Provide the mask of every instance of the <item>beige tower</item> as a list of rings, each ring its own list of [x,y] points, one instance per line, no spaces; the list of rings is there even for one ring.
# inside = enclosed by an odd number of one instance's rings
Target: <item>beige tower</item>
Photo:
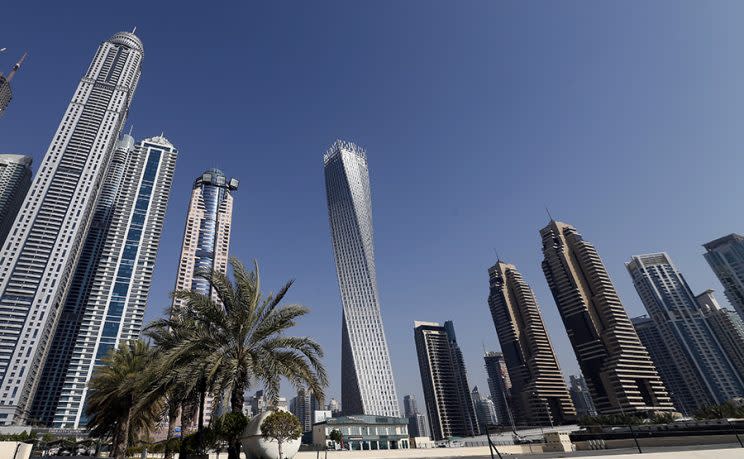
[[[191,290],[207,295],[214,295],[210,284],[198,274],[210,270],[227,273],[233,204],[232,192],[237,189],[239,183],[237,179],[227,180],[223,172],[217,169],[209,169],[195,180],[188,211],[176,281],[175,290]],[[214,398],[210,396],[206,400],[204,418],[208,422],[216,408]],[[173,308],[185,307],[182,300],[174,299]]]
[[[614,286],[594,246],[584,240],[573,226],[552,220],[541,232],[544,259],[542,267],[572,344],[578,361],[597,410],[601,414],[639,414],[662,410],[672,410],[672,405],[667,392],[647,351],[641,342],[618,296]]]
[[[206,294],[212,294],[209,283],[196,274],[210,269],[225,273],[227,269],[233,202],[232,191],[237,189],[239,182],[235,179],[227,180],[223,172],[217,169],[209,169],[196,179],[192,193],[185,228],[175,290],[191,290]],[[181,301],[175,299],[174,307],[182,306]]]
[[[512,410],[517,424],[540,425],[569,423],[576,421],[576,412],[544,324],[540,309],[533,292],[514,265],[499,261],[489,269],[490,291],[488,301],[512,385]]]

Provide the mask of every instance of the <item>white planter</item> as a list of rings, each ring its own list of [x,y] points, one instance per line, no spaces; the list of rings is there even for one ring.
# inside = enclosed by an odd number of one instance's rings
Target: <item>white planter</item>
[[[243,449],[248,459],[279,459],[278,442],[275,440],[263,439],[260,427],[266,417],[270,415],[273,411],[265,411],[251,419],[248,424],[241,439]],[[284,441],[282,445],[282,449],[283,459],[290,459],[296,455],[299,449],[302,439]]]

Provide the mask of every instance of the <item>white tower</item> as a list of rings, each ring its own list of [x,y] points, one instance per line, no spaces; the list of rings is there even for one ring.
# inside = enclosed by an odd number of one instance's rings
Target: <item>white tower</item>
[[[343,306],[342,325],[342,405],[345,415],[362,414],[400,417],[400,412],[385,334],[381,317],[374,256],[370,185],[365,151],[350,142],[336,141],[324,155],[324,166],[329,216],[339,284]]]
[[[54,136],[12,229],[0,252],[0,425],[22,424],[27,420],[30,408],[86,235],[114,146],[123,125],[139,78],[143,52],[142,42],[133,33],[119,32],[100,45],[90,66],[80,82]]]

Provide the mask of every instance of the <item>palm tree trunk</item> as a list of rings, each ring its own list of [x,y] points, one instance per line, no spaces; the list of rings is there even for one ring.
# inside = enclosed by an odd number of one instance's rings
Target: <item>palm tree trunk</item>
[[[180,404],[173,400],[170,400],[168,404],[168,428],[164,452],[164,459],[173,459],[174,453],[171,449],[171,444],[170,440],[175,437],[175,431],[176,423],[178,419],[178,415],[180,410]]]
[[[231,411],[235,413],[242,413],[242,409],[244,404],[244,386],[241,384],[236,384],[231,393]],[[228,442],[228,459],[240,459],[240,441],[239,437]],[[245,379],[238,379],[241,381]]]
[[[126,459],[126,451],[129,441],[129,428],[131,413],[131,407],[124,418],[119,425],[115,437],[116,439],[113,450],[113,454],[116,459]]]

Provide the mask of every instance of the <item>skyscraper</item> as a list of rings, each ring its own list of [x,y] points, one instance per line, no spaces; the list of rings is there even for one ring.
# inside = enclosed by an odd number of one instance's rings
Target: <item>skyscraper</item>
[[[638,317],[632,318],[631,321],[642,343],[647,350],[667,390],[676,410],[680,412],[689,414],[694,413],[697,405],[696,399],[701,396],[692,394],[689,389],[682,374],[673,357],[670,348],[653,319],[645,315]],[[702,391],[702,397],[706,397],[706,392]],[[697,384],[695,379],[692,384]]]
[[[466,371],[461,351],[457,343],[452,321],[446,321],[443,327],[437,323],[416,321],[414,325],[414,335],[429,423],[432,435],[435,440],[441,440],[453,436],[473,436],[480,433],[469,388]]]
[[[582,376],[571,375],[569,378],[570,380],[569,392],[574,403],[577,412],[577,416],[596,416],[597,413],[591,398],[588,388],[584,379]]]
[[[744,321],[736,312],[722,308],[716,299],[712,290],[709,289],[696,296],[696,300],[702,310],[707,322],[716,338],[721,344],[728,359],[731,361],[739,375],[744,375],[744,342]]]
[[[34,418],[57,428],[84,428],[88,422],[84,410],[88,383],[95,368],[110,351],[122,342],[137,339],[140,334],[176,163],[177,151],[167,139],[161,136],[145,139],[135,145],[133,137],[126,135],[117,144],[83,249],[56,331],[33,407]]]
[[[420,413],[417,406],[415,397],[412,395],[405,395],[403,400],[405,417],[409,419],[408,427],[409,433],[411,437],[429,437],[429,430],[426,421],[426,416]]]
[[[497,423],[501,425],[514,425],[515,422],[512,415],[510,406],[511,392],[511,383],[504,359],[503,353],[490,351],[484,354],[485,367],[488,378],[489,391],[496,411],[497,419]]]
[[[513,414],[519,423],[543,425],[576,421],[576,413],[543,321],[540,309],[533,292],[514,265],[499,261],[489,269],[490,289],[488,301],[512,385],[511,392]]]
[[[22,424],[27,418],[53,336],[89,226],[93,218],[94,209],[115,144],[125,120],[140,74],[143,49],[141,41],[132,33],[119,32],[100,45],[90,66],[78,86],[47,151],[21,209],[0,253],[0,321],[3,331],[0,335],[0,425]]]
[[[628,317],[605,268],[594,246],[584,240],[574,227],[552,220],[541,232],[544,259],[542,267],[596,408],[600,414],[630,414],[672,409],[672,404],[659,375]]]
[[[4,76],[0,71],[0,117],[4,114],[13,96],[11,84],[10,83],[14,76],[21,66],[27,55],[25,52],[18,62],[17,62],[7,76]]]
[[[392,369],[380,309],[374,254],[371,197],[367,159],[365,151],[352,143],[338,140],[334,143],[324,155],[324,168],[329,217],[338,279],[343,306],[342,319],[342,407],[345,415],[362,414],[399,417],[400,413]]]
[[[228,265],[233,205],[233,192],[238,189],[239,181],[234,178],[228,180],[221,170],[213,168],[207,170],[195,180],[188,209],[176,279],[175,290],[189,290],[216,297],[208,281],[198,274],[210,270],[226,274]],[[211,395],[206,400],[204,417],[208,422],[215,407],[215,399]],[[175,309],[186,306],[184,300],[175,298],[172,305]]]
[[[295,397],[290,400],[289,409],[299,420],[304,432],[310,432],[315,422],[315,411],[321,409],[320,405],[317,399],[311,391],[303,389],[300,389]]]
[[[670,379],[668,389],[677,397],[681,398],[686,408],[697,410],[713,403],[720,404],[738,395],[744,395],[744,382],[708,323],[704,314],[686,281],[666,253],[653,253],[632,257],[626,266],[635,287],[650,317],[654,322],[682,379]]]
[[[490,397],[482,397],[477,386],[475,386],[471,392],[471,397],[473,401],[477,422],[480,427],[488,426],[497,424],[497,418],[494,404]]]
[[[744,236],[737,234],[730,234],[702,245],[706,250],[704,257],[724,287],[724,294],[741,318],[744,319]]]
[[[6,154],[0,154],[0,248],[1,248],[15,220],[17,214],[23,202],[31,183],[31,169],[32,159],[30,156]]]
[[[191,290],[207,295],[213,294],[209,282],[198,275],[202,271],[209,270],[226,273],[227,268],[233,205],[232,191],[237,190],[239,183],[237,179],[227,180],[223,172],[217,169],[208,169],[195,180],[189,205],[176,281],[175,290]],[[183,301],[175,298],[174,307],[182,306]]]

